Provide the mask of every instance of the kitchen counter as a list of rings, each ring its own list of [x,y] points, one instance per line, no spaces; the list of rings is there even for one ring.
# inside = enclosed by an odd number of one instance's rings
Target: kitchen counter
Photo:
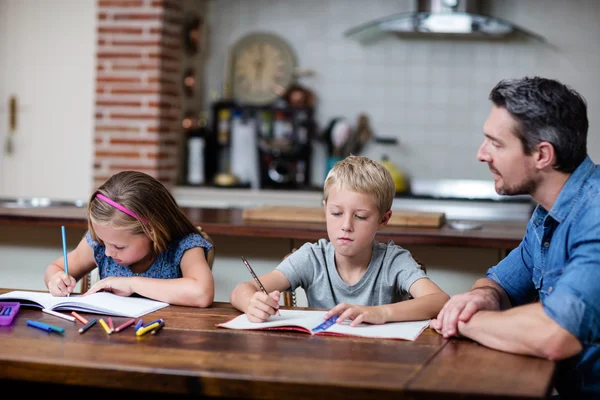
[[[456,230],[445,224],[439,228],[387,227],[378,233],[377,240],[382,241],[392,240],[401,246],[415,245],[450,246],[500,249],[509,250],[517,246],[525,233],[527,221],[498,221],[480,220],[481,228],[472,230]],[[327,236],[325,225],[320,223],[289,223],[261,221],[244,221],[241,208],[181,207],[193,223],[201,226],[209,234],[236,237],[277,238],[296,240],[314,241]],[[67,207],[9,208],[0,208],[0,224],[6,225],[37,226],[53,227],[58,226],[85,228],[87,224],[85,207]]]

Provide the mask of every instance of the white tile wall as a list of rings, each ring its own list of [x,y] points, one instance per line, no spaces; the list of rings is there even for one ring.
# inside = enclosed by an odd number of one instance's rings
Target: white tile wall
[[[600,162],[600,139],[594,132],[600,109],[600,80],[596,79],[600,66],[600,55],[596,44],[600,37],[600,3],[592,0],[501,0],[484,1],[488,13],[529,28],[549,39],[550,45],[528,40],[511,41],[409,40],[390,36],[368,46],[363,46],[343,36],[345,29],[391,14],[413,10],[413,1],[377,0],[213,0],[208,3],[209,44],[205,80],[207,93],[221,89],[226,72],[227,49],[243,35],[255,31],[266,31],[279,34],[291,44],[297,54],[300,66],[316,70],[315,77],[303,78],[301,82],[316,91],[319,100],[317,117],[321,128],[333,117],[344,116],[354,123],[361,112],[367,112],[377,135],[398,137],[400,145],[391,147],[372,143],[365,148],[363,154],[377,159],[385,152],[413,178],[436,179],[441,178],[490,179],[488,168],[478,162],[474,156],[482,138],[481,128],[489,112],[490,104],[487,98],[490,89],[502,78],[537,75],[560,79],[581,92],[588,100],[591,133],[589,143],[590,154]],[[313,165],[315,185],[323,182],[323,149],[317,143]]]

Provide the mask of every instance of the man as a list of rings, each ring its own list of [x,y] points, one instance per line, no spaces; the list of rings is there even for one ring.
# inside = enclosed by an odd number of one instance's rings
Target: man
[[[538,204],[528,224],[525,236],[519,246],[497,265],[489,269],[485,278],[477,280],[469,292],[453,296],[430,325],[445,337],[458,336],[467,337],[488,347],[504,351],[558,360],[556,387],[562,399],[600,399],[600,222],[600,170],[587,155],[587,139],[588,123],[586,102],[577,92],[554,80],[536,77],[500,81],[489,95],[493,107],[484,127],[484,140],[478,151],[477,159],[488,164],[493,176],[497,193],[505,195],[529,194]]]

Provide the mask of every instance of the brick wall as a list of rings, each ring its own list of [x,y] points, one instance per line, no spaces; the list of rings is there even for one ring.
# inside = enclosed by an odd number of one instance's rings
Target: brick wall
[[[176,183],[178,175],[180,141],[181,137],[180,121],[181,109],[180,88],[181,30],[183,15],[181,0],[98,0],[98,34],[94,150],[94,189],[114,173],[124,170],[136,170],[150,174],[169,187]]]

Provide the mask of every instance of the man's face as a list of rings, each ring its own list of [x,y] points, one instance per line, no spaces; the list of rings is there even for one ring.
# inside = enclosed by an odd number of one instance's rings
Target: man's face
[[[487,163],[493,176],[496,192],[501,195],[512,195],[531,194],[536,190],[538,183],[533,155],[525,155],[521,142],[513,133],[516,128],[517,123],[506,109],[494,105],[489,116],[483,127],[485,138],[478,151],[477,156],[478,160]]]

